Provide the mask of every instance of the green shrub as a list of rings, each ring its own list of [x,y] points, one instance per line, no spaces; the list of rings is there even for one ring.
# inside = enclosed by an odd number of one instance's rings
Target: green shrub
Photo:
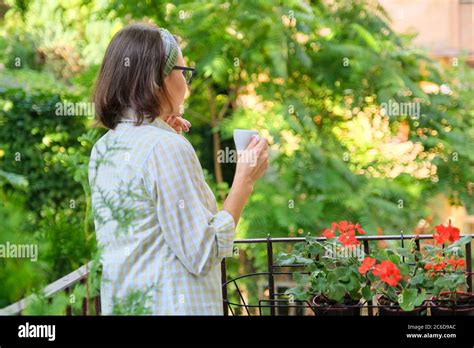
[[[66,168],[61,164],[56,155],[60,153],[65,153],[67,148],[78,145],[77,139],[86,129],[82,117],[60,117],[55,114],[56,104],[66,100],[59,95],[44,91],[38,92],[28,92],[17,89],[0,90],[0,162],[3,170],[22,175],[29,181],[29,188],[26,194],[26,207],[39,216],[44,215],[44,210],[67,208],[73,201],[80,202],[83,197],[82,187],[68,174]],[[82,210],[78,206],[78,211]]]

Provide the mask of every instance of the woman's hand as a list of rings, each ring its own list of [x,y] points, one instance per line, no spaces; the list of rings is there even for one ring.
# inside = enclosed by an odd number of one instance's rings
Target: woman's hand
[[[262,137],[259,141],[256,137],[253,137],[250,143],[245,150],[240,154],[233,183],[229,194],[223,205],[223,209],[230,213],[234,219],[235,225],[237,225],[242,211],[253,190],[253,185],[259,178],[263,176],[268,167],[268,143],[266,139]]]
[[[183,131],[188,133],[191,126],[191,123],[187,120],[180,116],[169,116],[166,120],[165,122],[179,133]]]
[[[252,187],[258,179],[264,175],[268,167],[268,143],[266,139],[254,136],[245,150],[239,154],[239,157],[234,180],[240,181],[244,183],[249,183]]]

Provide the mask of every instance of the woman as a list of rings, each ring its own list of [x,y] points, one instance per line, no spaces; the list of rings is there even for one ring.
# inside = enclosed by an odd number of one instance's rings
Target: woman
[[[109,44],[96,83],[94,99],[98,122],[110,130],[93,147],[89,169],[89,176],[98,244],[101,248],[103,269],[101,288],[102,312],[107,315],[123,311],[123,306],[139,301],[144,314],[222,315],[222,302],[220,266],[221,259],[232,255],[234,234],[242,211],[253,189],[254,184],[268,168],[268,152],[266,140],[253,138],[246,151],[251,151],[257,160],[250,163],[238,162],[232,187],[221,211],[217,211],[216,200],[205,181],[202,169],[192,145],[180,133],[189,129],[190,124],[180,116],[190,76],[179,47],[175,39],[167,30],[144,24],[133,24],[119,31]]]

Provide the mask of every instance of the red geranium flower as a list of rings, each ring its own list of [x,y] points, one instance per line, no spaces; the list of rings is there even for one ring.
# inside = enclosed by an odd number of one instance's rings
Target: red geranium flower
[[[345,233],[348,228],[348,222],[343,220],[339,222],[338,229],[340,233]]]
[[[368,272],[375,264],[376,260],[375,258],[367,257],[366,256],[358,270],[360,272],[358,273],[364,274]]]
[[[435,271],[439,271],[446,268],[446,262],[444,261],[442,261],[434,265],[434,269]]]
[[[326,229],[323,233],[323,236],[329,239],[335,237],[334,231],[330,229]]]
[[[456,267],[457,263],[457,260],[454,260],[452,256],[452,258],[446,262],[445,260],[440,260],[439,262],[429,263],[431,264],[426,264],[424,267],[425,270],[433,270],[433,272],[438,272],[445,269],[448,264],[454,267]]]
[[[341,233],[341,234],[338,239],[343,245],[347,247],[352,246],[358,245],[361,243],[356,239],[354,231],[350,231],[346,233]]]
[[[329,239],[336,237],[336,232],[339,232],[339,236],[338,239],[344,246],[348,247],[352,247],[361,244],[356,238],[356,232],[360,234],[364,234],[365,232],[360,226],[359,224],[354,224],[350,222],[343,220],[338,223],[336,222],[332,222],[331,227],[323,231],[322,235]]]
[[[457,266],[457,261],[456,261],[454,256],[450,256],[452,257],[448,260],[447,261],[447,262],[450,266],[455,267]]]
[[[373,274],[377,276],[386,283],[391,286],[396,286],[402,278],[400,271],[395,264],[390,261],[384,260],[379,264],[374,267]]]
[[[441,224],[434,227],[437,233],[433,237],[437,244],[443,244],[448,241],[453,242],[460,239],[460,229],[453,226],[451,226],[451,220],[449,220],[449,222],[448,226],[445,226]]]
[[[359,234],[364,234],[365,232],[366,231],[362,229],[358,223],[355,225],[355,227],[357,230]]]
[[[465,260],[463,258],[455,259],[454,255],[453,257],[452,255],[451,258],[446,262],[453,268],[460,267],[464,267],[465,263]]]
[[[424,267],[425,270],[429,270],[434,268],[434,265],[432,264],[426,264]]]
[[[338,239],[344,246],[349,247],[355,246],[360,244],[356,237],[356,232],[360,234],[364,234],[365,232],[360,226],[359,224],[354,224],[350,221],[341,220],[343,221],[335,222],[331,223],[331,228],[328,228],[323,231],[323,236],[329,239],[336,237],[336,231],[340,233]]]

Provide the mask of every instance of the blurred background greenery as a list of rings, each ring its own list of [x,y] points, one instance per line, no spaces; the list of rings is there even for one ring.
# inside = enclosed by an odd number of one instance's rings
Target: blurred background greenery
[[[0,243],[38,243],[39,262],[17,259],[0,259],[0,309],[85,264],[91,258],[96,248],[92,222],[88,216],[87,162],[91,147],[104,130],[92,128],[93,120],[88,117],[58,117],[55,113],[57,102],[89,101],[96,73],[110,38],[125,25],[136,20],[152,22],[179,36],[187,65],[196,67],[198,74],[186,103],[185,116],[194,125],[187,136],[195,147],[209,182],[221,202],[232,181],[235,165],[215,161],[217,150],[233,148],[232,131],[235,127],[258,129],[271,143],[271,166],[267,175],[257,185],[238,228],[237,238],[317,235],[333,221],[348,220],[360,223],[369,234],[412,233],[430,232],[429,227],[445,220],[446,210],[434,209],[440,201],[473,215],[474,152],[473,107],[474,74],[461,53],[454,64],[432,59],[428,54],[412,45],[413,36],[396,33],[384,8],[375,1],[354,0],[312,1],[295,0],[281,1],[155,1],[55,0],[10,1],[0,2]],[[261,269],[266,265],[265,249],[254,245],[242,247],[228,263],[230,276]],[[395,116],[384,114],[381,105],[391,103],[414,103],[420,107],[419,117],[404,113]],[[249,281],[246,285],[247,296],[255,296],[257,284]]]

